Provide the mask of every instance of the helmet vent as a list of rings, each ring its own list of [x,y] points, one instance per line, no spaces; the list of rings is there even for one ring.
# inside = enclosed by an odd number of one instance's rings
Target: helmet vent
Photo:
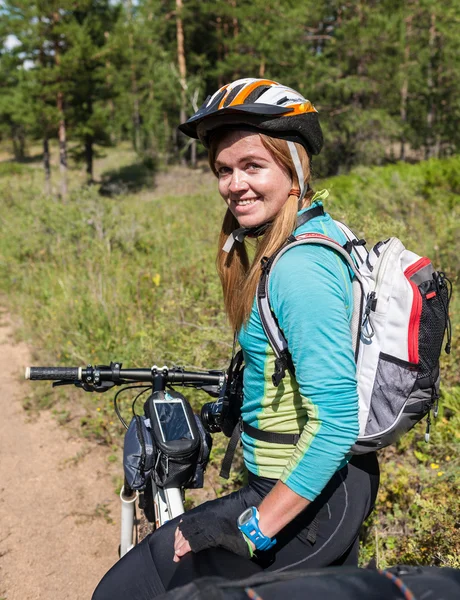
[[[296,99],[285,96],[286,97],[284,97],[276,102],[276,105],[282,105],[286,103],[287,102],[291,102],[296,103],[300,100],[298,98]]]
[[[244,103],[247,104],[253,103],[261,97],[267,90],[271,89],[272,86],[268,85],[264,85],[266,86],[262,86],[258,87],[251,92],[246,99]]]
[[[237,86],[231,90],[224,102],[223,108],[224,106],[224,108],[228,106],[233,100],[241,89],[247,84],[244,83]]]

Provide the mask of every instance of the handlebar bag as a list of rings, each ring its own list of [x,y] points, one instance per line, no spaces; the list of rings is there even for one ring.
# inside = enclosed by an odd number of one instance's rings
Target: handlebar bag
[[[173,390],[155,391],[146,402],[144,406],[145,414],[149,418],[152,436],[156,451],[155,464],[152,473],[153,480],[159,487],[179,487],[186,486],[193,481],[200,452],[201,438],[191,406],[183,395]]]
[[[130,488],[136,490],[141,490],[145,489],[147,483],[155,463],[156,453],[156,448],[152,438],[151,432],[148,426],[149,422],[144,416],[134,415],[128,428],[125,434],[123,456],[123,464],[126,481]]]

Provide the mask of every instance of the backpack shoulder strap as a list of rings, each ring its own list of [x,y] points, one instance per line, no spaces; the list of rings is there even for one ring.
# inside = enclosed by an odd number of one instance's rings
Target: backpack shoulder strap
[[[264,331],[275,354],[275,371],[272,377],[273,384],[277,387],[285,375],[286,368],[294,375],[294,366],[288,349],[288,345],[270,304],[269,297],[269,277],[272,269],[283,255],[293,247],[306,244],[313,244],[325,246],[339,253],[349,265],[355,276],[357,285],[353,285],[354,309],[353,321],[359,324],[361,310],[363,291],[362,277],[351,255],[335,240],[319,233],[306,233],[295,236],[291,236],[283,247],[270,258],[265,260],[262,265],[262,274],[257,291],[257,304],[259,313]],[[357,344],[358,331],[353,331],[353,342],[356,350]],[[359,308],[359,315],[355,319],[355,313]],[[353,329],[358,329],[358,324]]]
[[[340,221],[334,220],[334,222],[339,228],[345,236],[348,242],[349,242],[350,252],[357,262],[359,266],[366,262],[368,256],[368,252],[365,247],[365,241],[359,239],[353,231],[346,225]]]

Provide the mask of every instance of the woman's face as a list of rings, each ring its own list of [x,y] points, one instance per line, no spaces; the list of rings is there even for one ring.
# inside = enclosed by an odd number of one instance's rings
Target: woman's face
[[[272,220],[287,201],[292,182],[289,173],[277,162],[269,151],[264,146],[259,135],[255,133],[240,131],[234,131],[227,134],[219,141],[216,152],[215,167],[218,177],[219,192],[231,211],[242,227],[256,227]]]

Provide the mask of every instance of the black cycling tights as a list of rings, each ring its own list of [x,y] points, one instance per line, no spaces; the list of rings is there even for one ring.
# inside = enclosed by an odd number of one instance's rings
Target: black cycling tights
[[[373,508],[379,484],[379,470],[375,453],[359,457],[354,457],[349,464],[335,474],[318,498],[276,536],[277,542],[272,551],[264,553],[264,560],[254,558],[263,569],[269,571],[283,571],[289,569],[315,568],[334,565],[357,565],[359,542],[358,538],[360,527]],[[92,600],[150,600],[167,589],[177,569],[177,563],[173,562],[174,532],[181,517],[177,517],[163,526],[141,542],[116,563],[104,577],[94,593]],[[235,519],[249,506],[257,506],[277,481],[250,475],[248,485],[236,492],[196,507],[194,511],[208,511],[210,528],[217,518]],[[227,576],[224,571],[215,575]],[[227,575],[234,578],[237,573]]]

